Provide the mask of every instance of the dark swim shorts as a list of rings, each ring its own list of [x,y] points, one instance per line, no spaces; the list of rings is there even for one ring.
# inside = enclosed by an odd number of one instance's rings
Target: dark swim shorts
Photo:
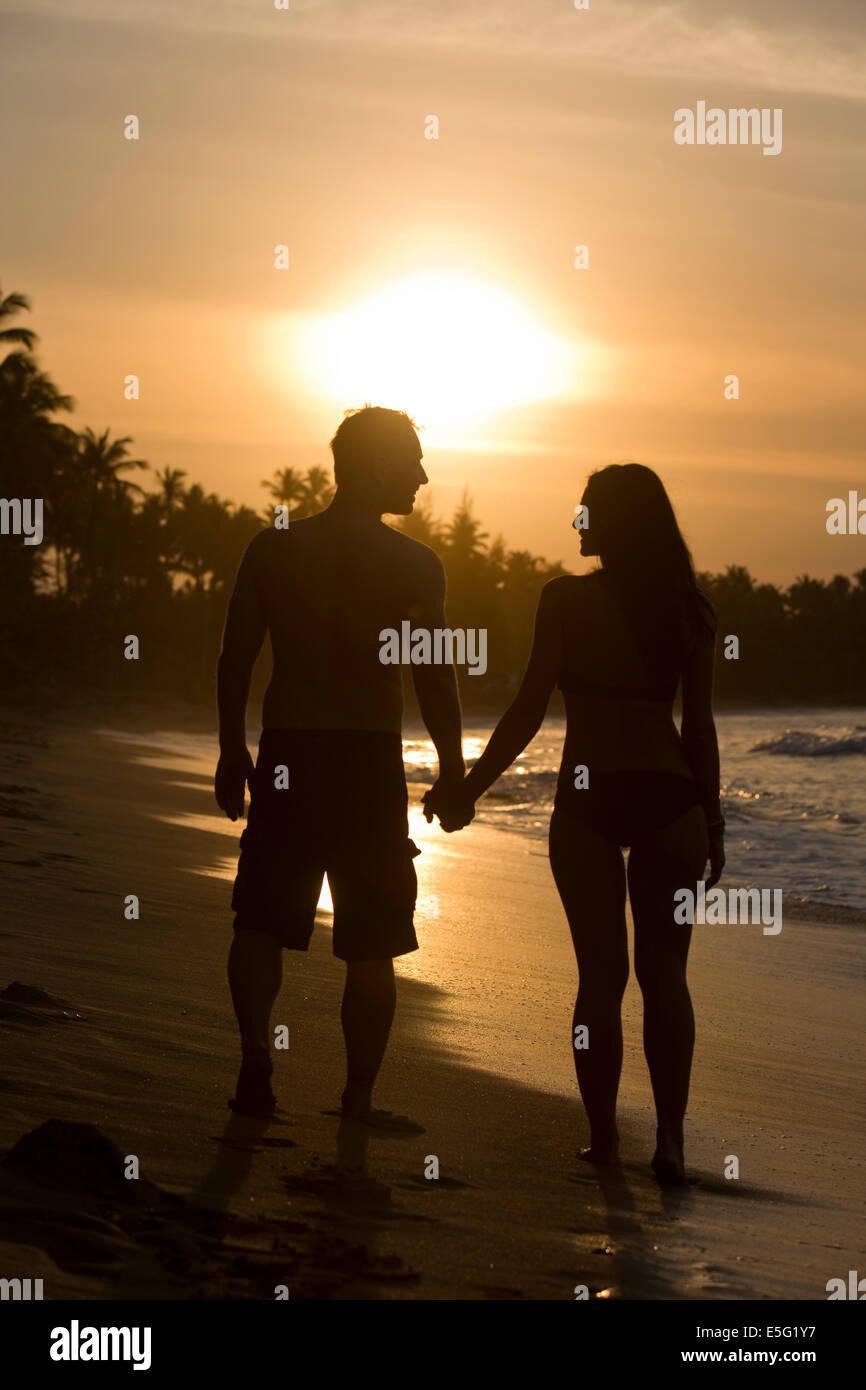
[[[327,872],[334,906],[333,953],[346,961],[381,960],[418,949],[413,920],[418,885],[413,860],[420,851],[408,837],[407,796],[400,735],[374,731],[289,729],[262,732],[232,899],[235,932],[252,928],[274,935],[286,949],[307,950],[324,876]],[[288,769],[288,788],[275,786],[279,767]]]

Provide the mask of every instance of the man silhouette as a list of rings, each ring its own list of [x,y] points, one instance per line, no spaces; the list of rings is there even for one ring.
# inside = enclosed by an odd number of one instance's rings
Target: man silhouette
[[[396,1002],[393,958],[418,948],[412,919],[418,885],[412,858],[419,852],[408,836],[407,794],[402,757],[402,681],[400,668],[380,662],[380,632],[407,619],[417,628],[444,627],[445,575],[433,550],[382,523],[382,514],[411,514],[417,489],[428,482],[415,425],[405,413],[367,406],[345,416],[331,442],[337,488],[332,504],[318,514],[256,535],[242,559],[227,612],[218,672],[220,756],[215,779],[216,802],[233,821],[243,814],[245,784],[250,783],[251,801],[232,899],[236,916],[227,972],[241,1037],[242,1059],[233,1108],[243,1114],[272,1114],[270,1014],[281,985],[282,949],[307,950],[323,879],[327,871],[334,905],[333,950],[347,965],[341,1014],[348,1067],[341,1111],[349,1118],[387,1125],[387,1113],[371,1110],[373,1086],[385,1051]],[[421,713],[438,753],[440,789],[449,790],[462,782],[461,714],[453,665],[411,667]],[[274,665],[263,703],[263,729],[255,768],[246,746],[245,717],[251,672],[267,631],[270,635]]]

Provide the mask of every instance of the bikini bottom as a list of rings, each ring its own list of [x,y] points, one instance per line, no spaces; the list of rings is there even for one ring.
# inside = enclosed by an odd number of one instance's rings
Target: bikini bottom
[[[588,788],[577,789],[561,778],[554,803],[554,811],[580,822],[607,840],[624,847],[650,836],[672,823],[700,801],[694,780],[684,775],[659,772],[604,772],[591,775]]]

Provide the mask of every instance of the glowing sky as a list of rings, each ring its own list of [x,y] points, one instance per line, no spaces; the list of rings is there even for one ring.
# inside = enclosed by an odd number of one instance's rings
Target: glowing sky
[[[78,403],[76,422],[131,435],[154,467],[179,467],[221,494],[261,506],[259,480],[284,465],[328,464],[327,442],[344,408],[371,401],[406,409],[428,428],[421,440],[437,510],[449,511],[467,482],[487,531],[580,569],[570,522],[588,469],[632,457],[657,468],[668,483],[700,568],[742,563],[767,580],[852,571],[866,564],[866,540],[825,534],[825,500],[866,484],[863,456],[863,179],[866,13],[858,0],[602,3],[580,13],[563,0],[331,3],[295,0],[287,13],[254,0],[131,3],[127,0],[2,0],[0,109],[6,133],[0,281],[32,296],[41,361]],[[783,108],[784,148],[775,159],[752,147],[679,147],[673,140],[674,110],[697,104]],[[129,371],[141,376],[142,399],[125,403],[121,383]],[[123,117],[139,114],[141,140],[123,140]],[[724,378],[739,375],[740,400],[724,399]],[[274,269],[274,246],[289,246],[289,270]],[[574,247],[589,246],[589,269],[574,269]],[[439,140],[424,139],[429,115],[439,117]]]

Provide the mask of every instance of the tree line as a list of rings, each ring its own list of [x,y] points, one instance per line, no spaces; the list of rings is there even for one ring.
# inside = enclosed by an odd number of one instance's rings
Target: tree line
[[[226,603],[241,555],[254,534],[273,521],[275,504],[286,504],[295,520],[323,509],[334,493],[328,470],[281,468],[261,484],[267,498],[260,512],[210,493],[178,469],[153,470],[133,453],[132,440],[87,428],[77,432],[62,420],[75,406],[35,360],[33,330],[8,321],[31,307],[25,296],[13,292],[0,303],[0,498],[43,498],[45,542],[27,547],[15,535],[0,536],[0,699],[177,699],[210,705]],[[739,659],[717,661],[717,697],[722,704],[862,703],[866,681],[866,569],[825,582],[803,576],[785,589],[756,581],[745,568],[731,565],[721,574],[700,573],[698,580],[717,608],[720,634],[739,637]],[[458,671],[467,710],[499,711],[518,685],[531,643],[534,613],[542,585],[567,570],[525,550],[509,549],[501,536],[488,537],[466,492],[449,520],[438,518],[425,502],[394,524],[440,553],[448,580],[448,620],[452,627],[488,629],[488,670],[483,678]],[[139,636],[140,660],[125,661],[122,646],[128,633]],[[269,672],[265,658],[254,673],[252,696],[260,699]]]

